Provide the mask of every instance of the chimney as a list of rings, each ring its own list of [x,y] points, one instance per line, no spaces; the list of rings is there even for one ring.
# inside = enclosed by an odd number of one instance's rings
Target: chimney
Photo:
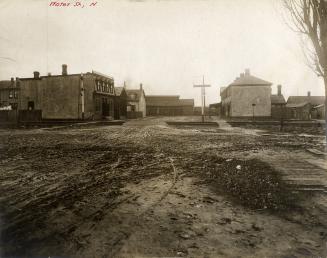
[[[20,82],[19,77],[16,77],[16,87],[20,87]]]
[[[51,73],[49,71],[48,76],[51,76]]]
[[[309,97],[311,96],[311,92],[309,90],[307,93],[308,98]]]
[[[34,79],[39,79],[40,75],[41,74],[37,71],[35,71],[33,72],[34,76]]]
[[[140,86],[140,90],[143,90],[143,86],[141,82]]]
[[[62,66],[62,75],[67,75],[67,66],[68,65],[64,64]]]
[[[13,76],[12,78],[11,76],[11,86],[14,87],[14,82],[15,84],[14,80]]]
[[[245,76],[249,76],[250,74],[250,69],[246,68],[248,69],[245,69]]]
[[[281,96],[282,95],[281,90],[282,86],[281,85],[277,85],[277,90],[278,94],[277,92],[278,96]]]

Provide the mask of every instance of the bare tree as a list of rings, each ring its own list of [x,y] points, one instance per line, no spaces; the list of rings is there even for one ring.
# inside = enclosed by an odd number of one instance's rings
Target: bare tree
[[[291,20],[294,26],[294,30],[302,34],[305,38],[311,42],[311,48],[307,48],[306,55],[314,72],[319,76],[323,77],[325,88],[325,113],[326,129],[325,133],[327,143],[327,0],[283,0],[284,5],[289,14]]]

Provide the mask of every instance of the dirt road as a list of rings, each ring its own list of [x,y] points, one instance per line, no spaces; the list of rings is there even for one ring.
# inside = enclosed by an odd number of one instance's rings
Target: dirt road
[[[231,128],[221,121],[221,127],[172,127],[165,124],[165,118],[147,118],[128,122],[122,126],[64,129],[1,130],[0,135],[0,172],[1,251],[2,257],[55,257],[232,257],[325,257],[327,232],[327,198],[323,192],[306,194],[292,190],[285,182],[285,173],[296,168],[297,160],[310,161],[303,173],[308,178],[308,171],[314,171],[321,182],[325,180],[324,159],[305,152],[309,148],[323,149],[323,138],[318,136],[268,133],[249,129]],[[283,169],[285,160],[279,159],[286,153],[292,160],[292,169]],[[174,120],[196,119],[181,117]],[[301,171],[297,169],[297,178]]]

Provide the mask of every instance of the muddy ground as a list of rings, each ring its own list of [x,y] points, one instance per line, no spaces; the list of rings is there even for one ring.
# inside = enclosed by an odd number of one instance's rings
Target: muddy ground
[[[307,149],[323,150],[324,138],[316,135],[269,132],[252,129],[231,128],[221,120],[219,128],[212,127],[168,126],[163,122],[169,118],[148,118],[128,122],[122,126],[12,130],[0,130],[0,189],[1,257],[212,257],[325,257],[327,253],[326,247],[327,231],[327,194],[320,191],[305,193],[288,185],[279,170],[284,161],[278,163],[278,155],[288,155],[294,160],[304,157],[325,164],[325,157],[308,156]],[[180,117],[173,120],[195,120],[199,119]]]

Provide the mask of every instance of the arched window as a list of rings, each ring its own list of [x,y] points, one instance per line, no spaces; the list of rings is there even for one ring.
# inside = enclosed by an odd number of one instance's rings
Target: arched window
[[[96,89],[97,91],[101,91],[100,81],[98,80],[96,80]]]
[[[102,92],[105,92],[105,82],[103,80],[102,85]]]
[[[113,90],[113,85],[111,81],[109,83],[110,93],[111,93],[115,92]]]

